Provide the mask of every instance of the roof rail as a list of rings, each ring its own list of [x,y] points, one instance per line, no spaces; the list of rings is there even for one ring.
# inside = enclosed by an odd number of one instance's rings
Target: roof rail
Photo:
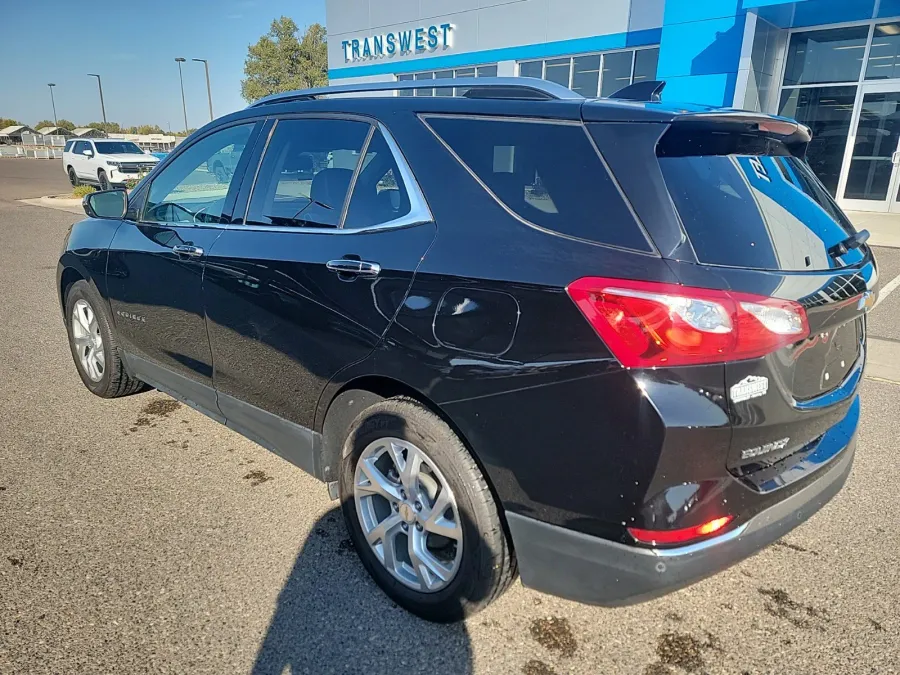
[[[611,94],[608,98],[622,100],[628,100],[646,102],[659,102],[661,99],[660,95],[665,85],[665,81],[647,80],[628,85]]]
[[[409,90],[456,87],[477,90],[477,98],[491,98],[490,93],[491,89],[495,89],[498,98],[512,98],[513,92],[519,92],[519,98],[538,100],[583,100],[583,96],[561,85],[543,79],[519,77],[469,77],[440,80],[425,80],[382,82],[370,82],[338,85],[285,92],[264,97],[251,104],[250,108],[271,104],[316,99],[320,97],[334,95],[402,90]]]

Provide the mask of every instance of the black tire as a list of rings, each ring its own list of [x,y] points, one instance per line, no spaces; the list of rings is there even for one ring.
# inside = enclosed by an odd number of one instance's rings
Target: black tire
[[[112,187],[105,171],[101,169],[98,171],[98,175],[99,185],[101,190],[108,190]]]
[[[513,551],[492,494],[477,464],[460,439],[440,417],[412,399],[397,397],[376,403],[361,413],[352,424],[344,448],[339,485],[342,511],[353,543],[364,566],[379,586],[394,602],[426,620],[444,623],[458,621],[481,610],[502,594],[516,578],[517,566]],[[410,442],[422,450],[445,478],[456,499],[463,536],[462,552],[456,574],[445,587],[435,592],[416,591],[397,580],[383,565],[366,540],[357,513],[353,490],[356,467],[363,450],[372,442],[384,437],[394,437]]]
[[[73,167],[69,166],[67,172],[70,183],[74,188],[81,184],[75,172]]]
[[[142,391],[146,385],[139,380],[130,376],[125,370],[118,345],[110,325],[105,303],[86,281],[80,279],[70,287],[65,301],[66,313],[65,318],[71,353],[78,372],[85,386],[95,395],[105,398],[114,398],[133,394]],[[76,304],[80,300],[85,301],[93,312],[102,342],[104,365],[101,377],[97,380],[92,379],[82,363],[73,330],[73,318]]]

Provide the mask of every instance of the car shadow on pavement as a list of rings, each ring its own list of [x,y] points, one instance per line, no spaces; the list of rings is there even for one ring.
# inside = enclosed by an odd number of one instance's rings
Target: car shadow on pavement
[[[314,525],[278,598],[277,606],[252,670],[253,675],[348,673],[382,673],[438,671],[460,675],[473,672],[470,641],[464,623],[437,624],[424,621],[396,605],[375,585],[358,559],[339,510],[336,506]]]

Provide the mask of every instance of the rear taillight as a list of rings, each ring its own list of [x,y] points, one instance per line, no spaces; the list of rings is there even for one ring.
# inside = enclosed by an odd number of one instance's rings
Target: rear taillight
[[[759,357],[804,339],[810,333],[804,308],[795,302],[750,294],[682,286],[673,284],[592,277],[585,277],[567,286],[568,294],[622,365],[635,368],[716,363]]]
[[[728,515],[711,520],[698,526],[673,530],[648,530],[636,528],[626,528],[632,537],[639,543],[653,545],[665,545],[684,544],[707,537],[719,532],[729,524],[735,517]]]

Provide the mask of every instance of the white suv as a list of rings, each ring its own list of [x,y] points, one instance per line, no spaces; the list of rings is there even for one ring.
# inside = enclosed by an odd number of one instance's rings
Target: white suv
[[[87,184],[97,185],[104,190],[116,185],[123,185],[127,179],[139,179],[148,173],[159,161],[157,157],[144,153],[134,142],[103,139],[70,139],[65,146],[63,154],[63,167],[72,185]]]

